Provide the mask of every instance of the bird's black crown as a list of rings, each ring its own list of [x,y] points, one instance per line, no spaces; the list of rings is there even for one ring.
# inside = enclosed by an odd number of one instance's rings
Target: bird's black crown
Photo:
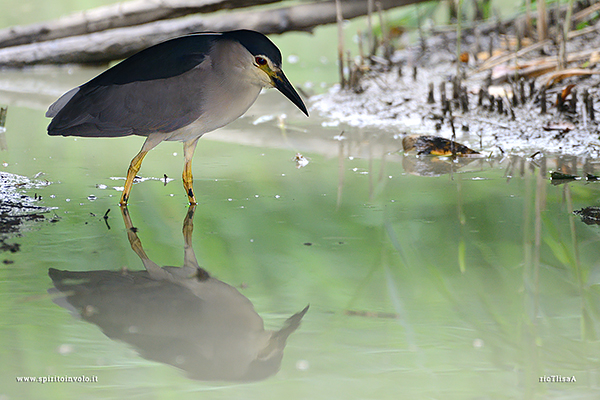
[[[223,36],[237,41],[240,43],[254,56],[261,55],[267,56],[276,66],[281,66],[282,58],[281,53],[274,43],[266,36],[259,32],[248,30],[236,30],[234,31],[224,32]]]

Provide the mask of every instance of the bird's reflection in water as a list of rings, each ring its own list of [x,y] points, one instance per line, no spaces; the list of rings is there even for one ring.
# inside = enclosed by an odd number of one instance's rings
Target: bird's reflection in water
[[[213,277],[199,266],[191,242],[193,223],[194,206],[190,206],[183,225],[185,257],[183,267],[160,267],[149,259],[143,248],[126,208],[122,210],[130,244],[143,263],[145,271],[118,271],[102,270],[79,272],[50,269],[49,274],[56,289],[65,296],[54,301],[87,321],[98,325],[108,337],[129,343],[145,358],[175,366],[185,371],[190,378],[200,380],[249,381],[265,379],[279,370],[287,337],[297,329],[308,307],[288,318],[279,331],[264,330],[263,319],[256,313],[251,302],[235,288]]]

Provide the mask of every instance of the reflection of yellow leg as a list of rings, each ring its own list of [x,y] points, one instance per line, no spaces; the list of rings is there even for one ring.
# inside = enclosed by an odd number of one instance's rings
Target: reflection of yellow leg
[[[184,153],[184,167],[182,176],[183,184],[185,190],[189,200],[190,205],[195,205],[197,204],[195,196],[193,189],[193,179],[191,166],[192,162],[193,155],[197,144],[198,138],[187,142],[185,142],[183,147]]]
[[[142,162],[146,154],[163,140],[162,135],[160,134],[153,134],[148,136],[141,149],[139,153],[133,158],[131,162],[128,170],[123,192],[119,204],[121,206],[127,205],[132,185],[135,177],[139,171],[141,167]]]
[[[184,267],[191,269],[195,269],[194,275],[198,280],[203,281],[209,278],[210,276],[208,272],[199,266],[192,244],[193,220],[196,205],[190,205],[184,221],[182,230],[184,238]]]
[[[127,231],[128,239],[132,248],[137,255],[143,260],[148,259],[148,257],[142,247],[141,242],[137,234],[137,230],[134,227],[130,217],[129,212],[127,206],[120,206],[125,225]]]
[[[142,150],[133,158],[128,169],[127,175],[121,199],[119,205],[123,206],[127,205],[133,181],[139,170],[141,166],[143,159],[148,152]]]
[[[126,206],[120,206],[121,210],[127,232],[128,238],[132,249],[140,258],[151,279],[158,281],[167,280],[171,278],[169,273],[156,264],[156,263],[149,259],[142,246],[142,244],[137,234],[137,229],[134,227],[130,217],[129,212]]]
[[[182,233],[184,238],[185,246],[191,247],[192,243],[193,222],[193,218],[196,207],[196,205],[190,205],[187,213],[183,223]]]

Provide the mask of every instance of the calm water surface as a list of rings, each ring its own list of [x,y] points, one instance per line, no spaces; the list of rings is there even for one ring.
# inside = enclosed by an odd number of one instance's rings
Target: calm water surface
[[[597,398],[599,391],[600,227],[583,223],[571,211],[598,204],[600,184],[579,182],[552,186],[547,172],[560,168],[579,174],[597,171],[595,162],[565,158],[469,160],[456,163],[438,159],[424,160],[402,154],[399,132],[324,126],[318,114],[306,119],[276,91],[265,93],[243,119],[201,139],[194,161],[195,187],[200,204],[190,211],[180,180],[183,156],[180,144],[164,142],[147,156],[140,174],[147,179],[134,186],[126,214],[117,205],[127,165],[142,143],[141,138],[79,139],[46,136],[45,108],[61,93],[98,72],[61,69],[2,74],[0,103],[9,105],[1,170],[52,183],[27,193],[43,196],[39,204],[52,208],[47,220],[7,241],[21,243],[20,252],[1,254],[0,289],[0,399],[212,398],[217,399],[500,399]],[[98,381],[86,383],[16,383],[18,377],[86,376]],[[577,380],[569,383],[539,383],[553,374]],[[298,169],[293,159],[298,151],[310,160],[308,165]],[[287,73],[292,81],[297,82],[293,67]]]

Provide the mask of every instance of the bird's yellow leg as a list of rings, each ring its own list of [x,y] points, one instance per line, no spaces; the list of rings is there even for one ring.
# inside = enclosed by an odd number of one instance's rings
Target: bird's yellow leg
[[[195,196],[193,189],[193,181],[192,170],[191,168],[193,155],[198,141],[198,138],[184,143],[183,147],[184,155],[184,167],[182,176],[183,184],[185,190],[189,200],[190,205],[195,205],[197,204]]]
[[[133,181],[139,171],[141,167],[142,162],[147,153],[157,145],[163,140],[162,134],[150,134],[147,138],[142,147],[140,151],[132,160],[129,166],[123,192],[119,204],[121,206],[127,205]]]
[[[142,150],[133,158],[128,169],[127,175],[124,187],[119,205],[123,206],[127,205],[133,181],[135,177],[139,171],[141,167],[142,161],[145,156],[148,152]]]

